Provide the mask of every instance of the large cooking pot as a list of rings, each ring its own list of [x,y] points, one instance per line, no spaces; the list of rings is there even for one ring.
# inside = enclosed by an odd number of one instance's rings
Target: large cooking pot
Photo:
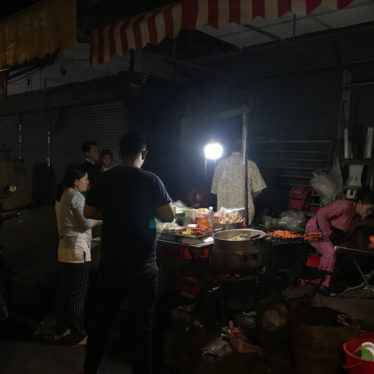
[[[249,274],[254,273],[264,266],[264,246],[263,239],[266,235],[263,231],[251,229],[239,229],[237,230],[230,230],[219,232],[213,235],[214,241],[214,246],[212,254],[213,260],[220,270],[221,271],[230,273]],[[237,240],[239,236],[248,238]]]

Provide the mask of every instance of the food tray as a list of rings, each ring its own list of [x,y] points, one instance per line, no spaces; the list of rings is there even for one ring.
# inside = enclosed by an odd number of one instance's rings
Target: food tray
[[[206,234],[202,235],[185,235],[181,234],[167,233],[161,233],[158,235],[165,236],[170,236],[184,238],[197,238],[202,239],[213,235],[213,233]]]
[[[266,240],[274,245],[285,245],[309,243],[311,243],[311,240],[307,240],[307,239],[303,237],[301,238],[285,238],[270,236],[266,235]],[[317,241],[321,241],[323,240],[322,236],[319,240],[315,240]]]
[[[266,236],[265,240],[269,242],[274,245],[286,245],[299,244],[308,243],[308,241],[307,241],[302,238],[287,239],[279,238],[274,237]]]
[[[200,242],[208,237],[212,236],[212,233],[203,235],[186,235],[170,233],[161,233],[157,236],[161,239],[172,241],[181,242],[185,239],[188,239],[195,242]]]

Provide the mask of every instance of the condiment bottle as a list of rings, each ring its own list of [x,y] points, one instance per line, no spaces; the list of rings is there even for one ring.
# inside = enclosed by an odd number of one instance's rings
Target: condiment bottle
[[[197,227],[205,228],[211,231],[211,224],[209,218],[210,212],[197,212]]]

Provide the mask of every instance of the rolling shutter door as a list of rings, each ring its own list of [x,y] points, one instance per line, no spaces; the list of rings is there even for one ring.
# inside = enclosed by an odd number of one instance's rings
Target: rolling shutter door
[[[35,164],[42,164],[47,162],[48,152],[47,136],[49,116],[47,112],[39,112],[35,113],[24,114],[23,129],[23,155],[25,167],[26,180],[27,190],[30,197],[31,197],[33,182],[33,169]]]
[[[0,117],[0,160],[13,160],[17,159],[18,155],[18,116],[12,115],[13,116]]]
[[[103,104],[62,109],[55,113],[53,120],[52,133],[52,151],[51,160],[56,172],[56,180],[58,184],[62,181],[64,169],[66,165],[72,162],[82,163],[84,159],[81,149],[82,143],[87,140],[92,140],[97,142],[100,150],[107,149],[111,150],[114,156],[114,164],[118,163],[118,146],[120,138],[128,128],[128,112],[123,103],[117,102]]]
[[[316,71],[287,77],[280,77],[264,82],[260,81],[254,88],[254,103],[252,119],[250,126],[250,135],[255,138],[250,146],[250,156],[257,164],[263,175],[268,187],[257,201],[259,205],[271,206],[278,205],[284,209],[287,203],[290,189],[294,186],[309,185],[313,170],[320,169],[325,170],[329,168],[337,135],[339,111],[341,76],[339,72],[323,71]]]
[[[369,64],[365,65],[355,66],[350,69],[352,73],[352,82],[364,82],[361,86],[352,87],[352,94],[351,117],[352,131],[357,139],[361,135],[364,139],[366,135],[366,127],[370,126],[374,127],[374,112],[373,108],[374,96],[374,75],[373,64]],[[356,156],[360,158],[360,155]]]
[[[114,102],[104,104],[67,108],[63,108],[53,112],[52,117],[48,111],[24,114],[23,119],[23,156],[25,164],[26,182],[28,194],[31,198],[31,193],[35,186],[33,179],[33,170],[36,164],[46,164],[48,156],[48,126],[51,122],[51,163],[55,171],[56,183],[61,183],[66,164],[73,162],[82,163],[84,159],[81,149],[82,143],[86,140],[93,140],[98,142],[100,150],[107,149],[111,150],[115,158],[114,162],[118,164],[118,147],[119,139],[128,128],[128,112],[123,103]],[[0,149],[7,149],[6,155],[7,159],[16,159],[18,155],[18,116],[0,117]],[[4,152],[0,152],[0,159],[4,159]],[[43,170],[47,171],[46,167],[39,169],[39,173]],[[46,180],[43,176],[40,181]]]

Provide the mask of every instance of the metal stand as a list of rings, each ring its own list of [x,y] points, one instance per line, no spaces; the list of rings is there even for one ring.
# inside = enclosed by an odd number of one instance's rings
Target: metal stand
[[[364,274],[361,269],[353,255],[351,255],[352,260],[360,274],[363,280],[363,282],[356,286],[348,288],[342,292],[341,292],[339,296],[342,297],[348,293],[348,292],[366,287],[368,290],[374,293],[374,288],[370,285],[368,281],[373,277],[374,277],[374,270],[369,274]]]
[[[249,214],[248,207],[248,115],[249,111],[247,107],[243,107],[243,112],[242,119],[243,117],[242,138],[243,163],[244,171],[244,193],[245,215],[245,226],[247,227],[249,226],[249,222],[248,218]]]
[[[352,287],[348,288],[339,294],[340,297],[344,297],[348,292],[362,288],[366,288],[370,291],[374,293],[374,287],[369,284],[369,280],[374,277],[374,270],[369,274],[365,275],[356,260],[355,256],[357,255],[370,257],[374,258],[374,252],[371,250],[357,249],[339,246],[335,246],[335,254],[339,251],[349,254],[363,281],[359,285]]]

